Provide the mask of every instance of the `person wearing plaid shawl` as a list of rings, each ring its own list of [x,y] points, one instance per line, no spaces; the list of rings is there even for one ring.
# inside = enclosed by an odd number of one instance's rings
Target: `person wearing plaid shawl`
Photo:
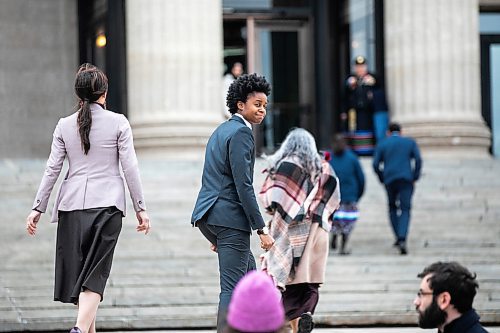
[[[262,256],[262,269],[272,276],[277,286],[282,290],[283,300],[287,317],[290,321],[293,332],[310,332],[313,326],[312,316],[319,299],[318,287],[323,283],[329,248],[329,232],[331,228],[331,216],[339,206],[340,199],[339,182],[332,168],[317,152],[314,137],[306,130],[298,128],[290,132],[280,148],[274,155],[267,157],[269,164],[268,174],[260,191],[259,197],[266,210],[272,217],[269,223],[270,234],[275,240],[274,246]]]

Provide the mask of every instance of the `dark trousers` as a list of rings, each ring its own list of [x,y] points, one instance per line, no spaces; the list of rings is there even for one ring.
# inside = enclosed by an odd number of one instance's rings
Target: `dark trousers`
[[[201,220],[197,225],[204,237],[217,247],[217,251],[219,263],[220,283],[221,290],[219,298],[219,305],[217,323],[217,332],[222,332],[226,324],[225,318],[233,290],[238,282],[248,271],[257,269],[254,257],[250,249],[250,233],[245,231],[220,226],[210,225]]]
[[[386,185],[386,189],[388,197],[389,213],[391,224],[397,241],[406,241],[409,227],[411,203],[413,192],[413,183],[405,180],[397,180]]]

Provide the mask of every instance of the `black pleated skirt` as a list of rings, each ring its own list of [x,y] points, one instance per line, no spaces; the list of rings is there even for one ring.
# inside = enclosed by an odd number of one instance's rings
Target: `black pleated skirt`
[[[102,302],[105,286],[111,269],[114,251],[122,226],[122,212],[115,207],[106,207],[72,211],[60,211],[57,232],[55,275],[54,300],[69,303],[77,304],[80,293],[87,290],[100,294]]]

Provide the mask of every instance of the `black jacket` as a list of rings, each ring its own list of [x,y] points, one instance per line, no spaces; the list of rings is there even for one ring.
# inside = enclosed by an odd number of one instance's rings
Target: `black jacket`
[[[460,317],[456,319],[444,327],[444,331],[441,333],[488,333],[482,326],[479,322],[479,318],[480,318],[473,308]]]

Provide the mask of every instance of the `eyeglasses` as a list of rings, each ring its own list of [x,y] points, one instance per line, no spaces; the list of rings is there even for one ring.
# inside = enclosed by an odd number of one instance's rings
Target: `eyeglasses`
[[[422,298],[422,296],[431,295],[435,294],[432,292],[426,292],[419,290],[417,293],[417,297],[420,298]]]

